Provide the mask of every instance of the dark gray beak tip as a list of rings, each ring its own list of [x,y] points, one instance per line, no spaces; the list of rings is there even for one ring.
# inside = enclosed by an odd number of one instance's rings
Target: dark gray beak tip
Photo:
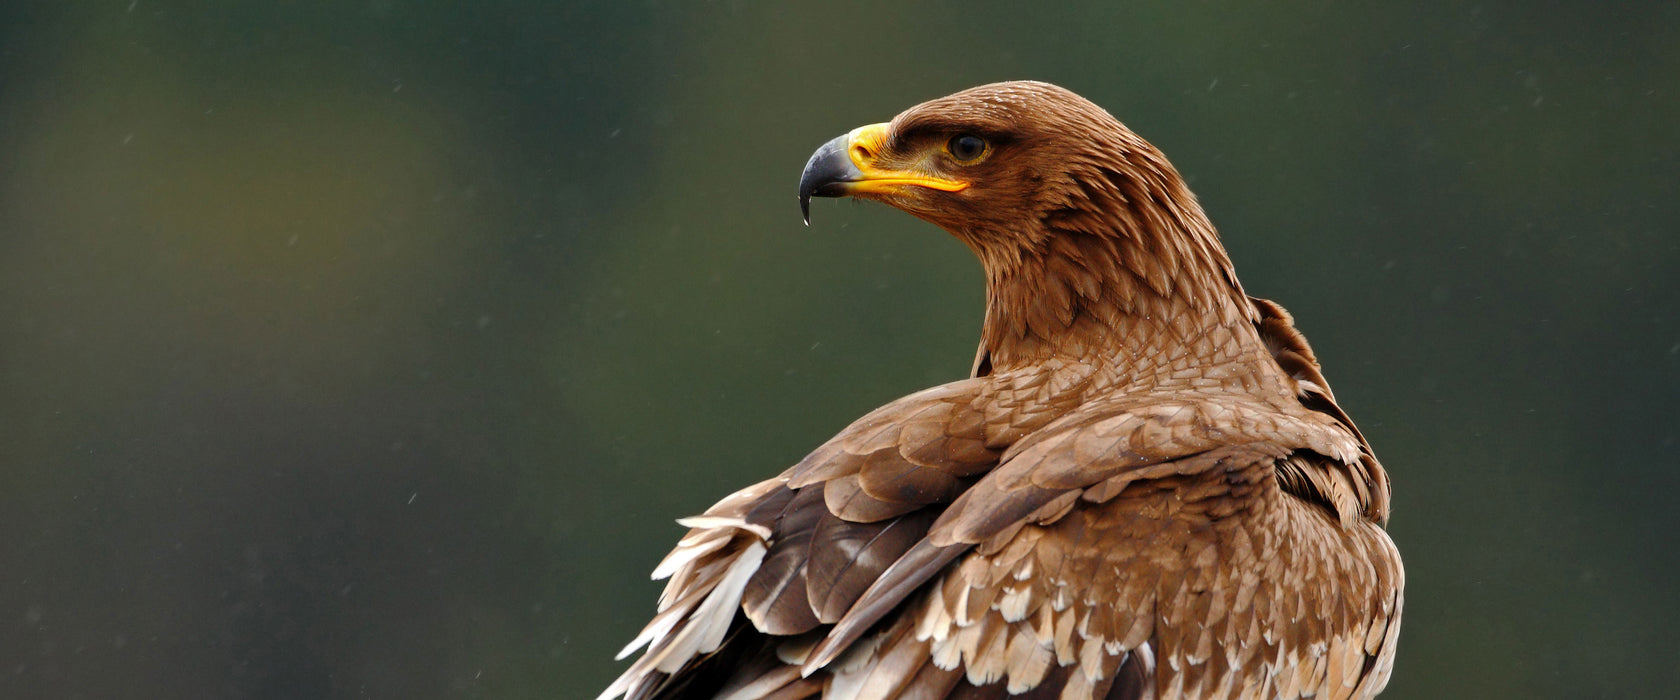
[[[827,142],[813,153],[803,170],[799,186],[799,198],[803,220],[809,226],[809,204],[811,197],[840,197],[846,195],[846,184],[861,179],[861,173],[852,162],[848,153],[849,135],[842,135]]]

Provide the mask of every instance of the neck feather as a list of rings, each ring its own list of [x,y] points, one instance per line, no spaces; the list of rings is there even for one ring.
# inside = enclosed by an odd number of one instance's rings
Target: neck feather
[[[1113,365],[1127,374],[1143,373],[1175,357],[1206,351],[1195,346],[1211,334],[1263,350],[1251,326],[1258,314],[1245,296],[1212,225],[1175,171],[1152,149],[1131,152],[1129,161],[1120,167],[1093,165],[1071,168],[1051,207],[1036,219],[1019,222],[1020,230],[970,236],[987,272],[988,307],[982,342],[995,367],[1031,364],[1058,356]],[[1164,357],[1104,357],[1122,347],[1144,350]]]

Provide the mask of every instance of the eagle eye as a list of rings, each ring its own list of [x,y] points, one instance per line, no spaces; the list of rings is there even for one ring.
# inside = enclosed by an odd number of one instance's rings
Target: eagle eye
[[[968,134],[962,134],[954,137],[947,143],[947,150],[955,160],[964,163],[971,163],[982,157],[987,152],[987,142],[980,137]]]

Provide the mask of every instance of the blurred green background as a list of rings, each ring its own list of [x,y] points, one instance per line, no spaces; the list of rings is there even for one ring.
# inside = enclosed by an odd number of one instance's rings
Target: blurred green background
[[[681,531],[671,521],[786,466],[870,407],[967,372],[981,312],[982,278],[968,251],[932,227],[880,206],[817,201],[812,229],[800,226],[794,191],[806,155],[831,136],[956,89],[1011,77],[1058,81],[1103,105],[1172,156],[1220,227],[1248,290],[1291,308],[1394,479],[1393,535],[1406,557],[1409,587],[1401,653],[1388,697],[1663,698],[1680,685],[1680,444],[1680,3],[1387,3],[1376,7],[1146,4],[890,3],[214,2],[6,2],[0,12],[0,698],[590,698],[623,667],[610,658],[649,616],[659,587],[646,574]]]

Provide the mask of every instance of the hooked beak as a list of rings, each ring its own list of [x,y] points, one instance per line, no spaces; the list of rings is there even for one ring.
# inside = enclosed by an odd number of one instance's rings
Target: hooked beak
[[[954,193],[968,187],[969,183],[912,171],[878,167],[877,160],[888,141],[888,125],[883,123],[864,126],[831,140],[818,148],[808,161],[800,179],[799,198],[804,221],[809,226],[809,202],[811,197],[840,197],[876,193],[889,193],[907,187],[921,187]]]

